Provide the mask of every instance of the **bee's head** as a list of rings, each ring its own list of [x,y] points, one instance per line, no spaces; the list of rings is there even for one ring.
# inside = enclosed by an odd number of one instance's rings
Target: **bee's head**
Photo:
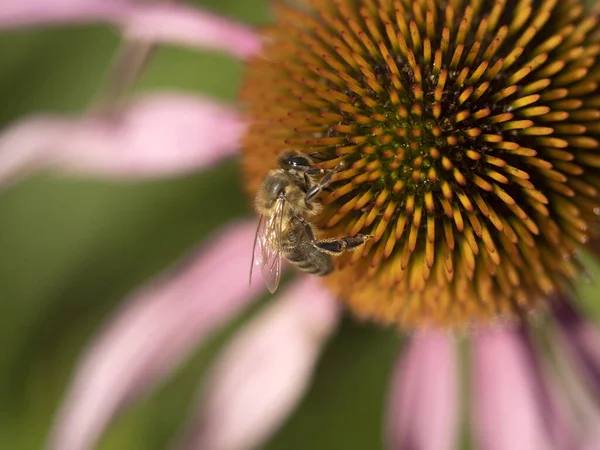
[[[256,205],[259,210],[269,210],[274,206],[278,199],[285,197],[290,185],[290,180],[288,175],[282,171],[278,170],[272,170],[264,179],[260,186],[256,196]]]

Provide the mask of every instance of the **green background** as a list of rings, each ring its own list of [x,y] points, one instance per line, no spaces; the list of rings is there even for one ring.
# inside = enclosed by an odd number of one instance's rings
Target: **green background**
[[[135,183],[115,183],[37,175],[15,185],[3,188],[0,196],[0,447],[16,450],[40,448],[46,438],[54,412],[64,392],[78,356],[98,328],[127,293],[173,263],[212,232],[235,217],[251,214],[241,189],[239,169],[233,160],[209,172],[181,178]],[[302,404],[268,445],[267,449],[375,449],[381,446],[385,402],[391,370],[401,344],[395,333],[345,319],[334,339],[330,341],[317,368],[316,379]],[[0,35],[0,125],[4,125],[18,117],[36,111],[72,112],[84,110],[102,85],[119,42],[116,31],[103,25],[54,29],[13,31]],[[241,321],[258,311],[266,299],[200,349],[174,377],[118,417],[104,435],[100,449],[162,449],[183,424],[205,372],[221,345]],[[235,101],[244,66],[227,55],[168,47],[160,48],[135,89],[143,90],[168,87],[209,94],[225,101]],[[270,18],[266,0],[205,0],[198,3],[255,26],[269,22]],[[591,301],[595,296],[595,286],[589,283],[584,296]]]

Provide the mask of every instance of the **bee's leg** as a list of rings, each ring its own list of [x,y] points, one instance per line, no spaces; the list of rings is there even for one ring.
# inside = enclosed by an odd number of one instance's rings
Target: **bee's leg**
[[[345,166],[345,162],[341,161],[335,168],[327,170],[323,169],[310,169],[321,172],[314,172],[317,173],[325,173],[324,177],[315,185],[309,188],[306,195],[305,200],[306,204],[307,204],[319,195],[332,181],[333,176],[338,172],[342,170]]]
[[[305,185],[304,189],[306,193],[307,192],[310,190],[311,182],[308,173],[305,172],[304,175],[304,181]]]
[[[305,203],[307,204],[317,197],[322,191],[324,189],[331,183],[333,175],[338,171],[333,170],[329,170],[325,175],[318,183],[308,189],[305,198]]]
[[[339,255],[347,251],[355,251],[362,247],[366,241],[372,238],[372,236],[360,234],[352,237],[348,236],[342,238],[334,239],[313,240],[313,245],[319,250],[325,253],[333,255]]]
[[[296,216],[295,217],[304,227],[307,235],[311,241],[312,245],[322,252],[333,255],[339,255],[346,251],[354,251],[358,249],[367,241],[372,238],[372,236],[359,234],[353,237],[347,236],[342,238],[332,239],[325,239],[319,240],[315,239],[312,226],[302,217]]]

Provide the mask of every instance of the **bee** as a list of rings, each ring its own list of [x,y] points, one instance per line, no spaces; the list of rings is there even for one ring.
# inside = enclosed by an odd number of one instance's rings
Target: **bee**
[[[270,292],[274,293],[280,282],[282,258],[285,258],[301,270],[313,274],[323,276],[333,272],[333,262],[331,256],[359,249],[371,236],[365,235],[347,236],[336,239],[315,239],[315,227],[310,221],[323,210],[318,198],[319,194],[331,183],[333,176],[341,167],[331,170],[315,168],[313,158],[298,152],[285,152],[278,160],[278,168],[269,171],[259,187],[255,200],[255,208],[260,218],[255,236],[250,273],[250,282],[252,277],[252,268],[256,265],[260,267],[263,279]]]

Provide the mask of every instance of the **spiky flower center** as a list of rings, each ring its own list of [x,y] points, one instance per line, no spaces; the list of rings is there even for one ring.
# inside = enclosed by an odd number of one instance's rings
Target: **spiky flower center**
[[[598,218],[600,103],[598,56],[600,45],[596,14],[585,17],[580,2],[573,0],[521,0],[509,7],[504,0],[416,0],[313,0],[300,7],[279,7],[277,24],[265,32],[266,48],[261,56],[251,61],[242,96],[253,124],[245,140],[244,165],[251,194],[282,151],[320,152],[321,167],[332,168],[344,164],[323,200],[327,207],[317,224],[324,235],[369,234],[375,236],[362,251],[338,258],[335,273],[328,278],[328,285],[360,315],[405,326],[463,324],[505,317],[523,317],[541,306],[552,292],[565,289],[580,270],[574,254],[589,237],[595,237]]]

